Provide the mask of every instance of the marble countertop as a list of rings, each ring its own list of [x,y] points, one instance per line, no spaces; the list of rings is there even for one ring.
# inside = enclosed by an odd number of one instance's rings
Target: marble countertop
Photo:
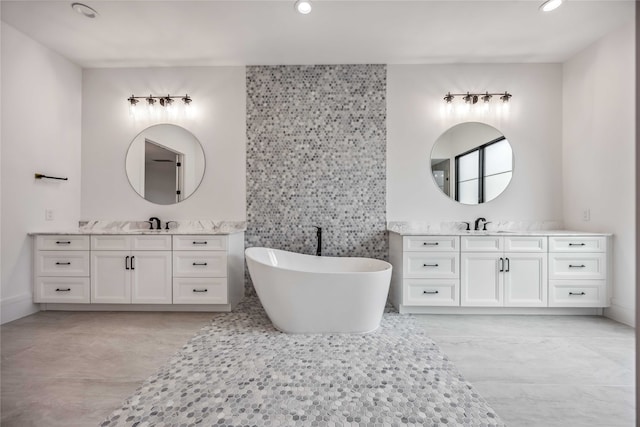
[[[589,232],[566,230],[514,230],[478,231],[468,231],[462,230],[444,231],[422,230],[393,230],[389,229],[388,231],[394,233],[404,236],[429,235],[467,236],[480,236],[487,235],[510,236],[591,236],[595,235],[602,236],[611,236],[611,233],[605,233]]]
[[[421,235],[444,235],[455,236],[494,235],[507,236],[511,235],[516,236],[586,236],[590,235],[607,236],[611,236],[611,233],[589,232],[563,229],[562,224],[552,221],[501,221],[489,222],[489,230],[485,231],[471,231],[465,230],[466,224],[460,221],[450,221],[435,223],[416,221],[406,221],[388,222],[387,231],[404,236]]]
[[[246,222],[242,221],[226,221],[196,220],[194,221],[171,221],[171,229],[152,230],[148,228],[149,224],[145,221],[89,221],[82,223],[78,228],[72,229],[60,229],[49,231],[35,231],[27,234],[32,235],[121,235],[125,234],[136,235],[225,235],[246,231]]]

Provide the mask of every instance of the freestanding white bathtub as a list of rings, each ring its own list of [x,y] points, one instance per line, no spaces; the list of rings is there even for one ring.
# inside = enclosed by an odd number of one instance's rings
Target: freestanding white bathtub
[[[322,257],[260,247],[247,248],[245,252],[250,274],[258,296],[268,316],[276,328],[286,333],[365,333],[374,331],[380,324],[388,294],[392,269],[391,264],[380,260],[364,258],[336,257]]]

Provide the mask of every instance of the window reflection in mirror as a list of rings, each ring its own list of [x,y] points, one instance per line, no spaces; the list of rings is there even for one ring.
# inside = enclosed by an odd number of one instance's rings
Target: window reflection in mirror
[[[446,196],[463,204],[479,204],[492,200],[503,192],[507,187],[512,177],[514,160],[511,146],[503,134],[496,129],[486,124],[475,122],[468,122],[454,126],[441,135],[433,146],[431,157],[431,169],[434,182]]]
[[[145,199],[153,203],[165,205],[177,203],[187,198],[196,191],[203,178],[205,166],[204,152],[201,145],[194,135],[182,127],[169,124],[161,124],[148,127],[135,137],[131,143],[126,158],[126,172],[130,183],[136,192]]]

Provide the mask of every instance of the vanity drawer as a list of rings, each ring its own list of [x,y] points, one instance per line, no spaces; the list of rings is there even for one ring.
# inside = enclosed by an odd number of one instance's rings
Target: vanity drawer
[[[227,278],[174,278],[173,283],[173,304],[228,304],[227,291]]]
[[[459,253],[450,253],[406,253],[403,258],[404,260],[403,264],[404,276],[406,278],[459,278]]]
[[[602,253],[589,253],[581,254],[569,253],[565,254],[561,253],[549,253],[549,279],[606,279],[606,254]]]
[[[227,236],[223,235],[218,236],[204,235],[173,235],[173,246],[174,250],[189,251],[227,251]]]
[[[502,236],[482,235],[484,236],[461,236],[461,252],[494,252],[503,251],[504,241]]]
[[[459,236],[405,236],[403,239],[404,251],[440,252],[453,251],[458,251],[459,243]]]
[[[455,279],[405,279],[403,283],[404,289],[404,296],[403,305],[412,306],[459,306],[459,280]]]
[[[36,276],[66,276],[89,277],[89,251],[36,251]]]
[[[89,250],[89,236],[71,235],[42,235],[36,237],[36,250],[59,250],[63,251],[76,250]]]
[[[184,252],[173,252],[173,273],[174,277],[227,277],[227,256],[226,252],[186,251]]]
[[[553,236],[549,238],[549,252],[606,252],[606,242],[607,238],[604,236],[575,236],[565,237]]]
[[[504,248],[505,252],[515,252],[538,253],[547,253],[547,236],[504,236]]]
[[[554,280],[549,282],[549,307],[603,307],[608,306],[607,301],[606,284],[604,280],[591,280],[587,281],[575,280]]]
[[[140,250],[151,251],[158,250],[167,251],[172,249],[172,240],[170,235],[159,236],[151,235],[137,235],[135,236],[128,236],[131,238],[131,242],[130,242],[132,250]]]
[[[90,303],[90,279],[87,277],[37,277],[35,281],[34,302],[39,303]]]
[[[91,250],[143,250],[147,251],[160,250],[171,250],[171,236],[167,235],[160,236],[156,235],[97,235],[91,236]]]

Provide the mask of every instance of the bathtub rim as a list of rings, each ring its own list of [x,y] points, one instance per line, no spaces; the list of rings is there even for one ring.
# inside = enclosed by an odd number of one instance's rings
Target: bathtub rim
[[[283,252],[300,256],[315,258],[318,256],[314,255],[306,254],[296,252],[259,246],[260,247],[251,247],[245,249],[245,256],[252,261],[270,268],[278,269],[284,271],[325,275],[338,274],[343,275],[360,274],[378,274],[393,270],[393,266],[389,262],[375,258],[361,257],[343,257],[321,256],[323,258],[342,260],[352,259],[371,260],[381,263],[386,264],[384,269],[360,271],[311,271],[300,269],[294,269],[277,266],[263,262],[250,255],[249,251],[261,249]]]

